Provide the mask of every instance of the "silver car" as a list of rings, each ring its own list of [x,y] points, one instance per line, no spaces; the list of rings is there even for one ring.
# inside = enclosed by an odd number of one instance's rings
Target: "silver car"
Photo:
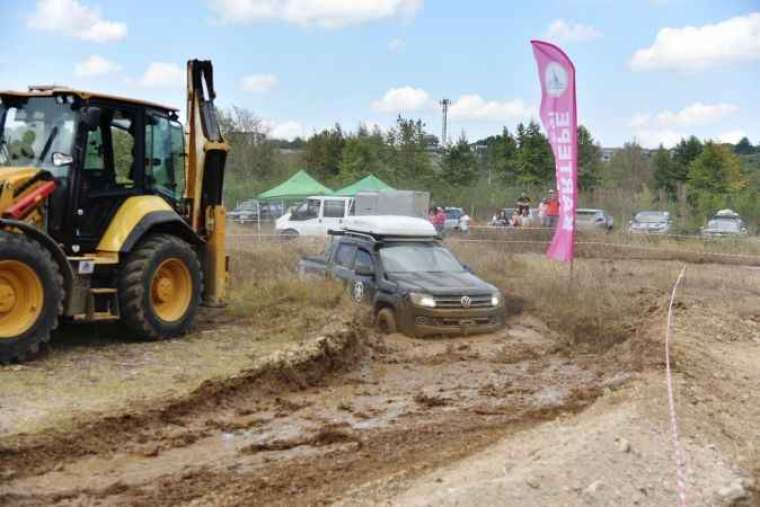
[[[670,213],[666,211],[640,211],[635,215],[633,220],[629,222],[628,230],[630,233],[647,234],[669,234],[672,230],[672,221]]]
[[[576,210],[576,229],[583,231],[591,231],[596,230],[609,231],[613,228],[614,220],[612,216],[608,214],[605,210],[599,209],[580,208]]]

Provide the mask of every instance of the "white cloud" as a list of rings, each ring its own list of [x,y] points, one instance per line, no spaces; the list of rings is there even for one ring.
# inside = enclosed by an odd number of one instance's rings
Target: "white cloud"
[[[27,24],[30,28],[47,31],[56,32],[88,41],[101,42],[117,41],[125,38],[127,34],[127,27],[125,23],[105,20],[98,9],[85,6],[75,0],[39,0],[35,11],[27,20]]]
[[[275,87],[278,83],[278,79],[275,75],[267,74],[265,75],[250,75],[243,78],[241,82],[241,87],[243,91],[254,93],[264,93],[269,91]]]
[[[732,104],[720,103],[711,105],[697,102],[674,113],[670,111],[663,111],[656,116],[656,121],[663,126],[697,126],[715,123],[732,114],[738,111],[738,107]]]
[[[251,23],[275,21],[282,21],[303,26],[317,26],[330,29],[335,29],[382,19],[393,18],[411,19],[423,6],[424,0],[220,0],[207,0],[210,8],[216,13],[218,20],[223,23]]]
[[[719,142],[724,143],[737,144],[742,138],[747,137],[746,132],[740,129],[736,129],[730,131],[724,132],[718,135],[717,138]]]
[[[602,32],[592,26],[565,20],[561,19],[557,19],[551,23],[546,32],[546,37],[550,40],[558,42],[582,42],[594,40],[602,37]]]
[[[716,123],[738,111],[740,109],[735,105],[726,103],[706,104],[699,102],[695,102],[678,111],[674,112],[667,110],[655,114],[645,113],[636,113],[629,122],[629,126],[636,128],[653,128],[692,127],[708,125]]]
[[[393,53],[399,53],[403,51],[406,45],[405,40],[398,38],[393,38],[388,44],[388,50]]]
[[[96,77],[114,73],[120,70],[120,66],[104,58],[97,55],[92,55],[83,61],[76,64],[74,70],[75,77]]]
[[[147,69],[139,81],[142,86],[151,87],[171,87],[184,86],[186,79],[186,71],[178,65],[173,63],[159,62],[152,62]]]
[[[462,96],[452,103],[449,109],[449,116],[453,119],[477,121],[505,122],[520,119],[524,119],[531,116],[532,111],[522,100],[518,99],[500,102],[498,101],[486,101],[480,95],[474,94]]]
[[[298,137],[305,137],[305,131],[303,125],[296,121],[287,121],[279,124],[269,124],[269,137],[275,139],[282,139],[291,141]]]
[[[636,140],[642,147],[652,149],[658,148],[661,144],[666,148],[673,148],[682,138],[686,138],[687,136],[680,132],[674,131],[670,129],[649,129],[645,128],[634,131],[634,136]]]
[[[679,28],[666,27],[659,31],[652,46],[636,51],[628,64],[635,71],[660,70],[673,70],[690,71],[701,70],[733,62],[760,60],[760,11],[743,16],[739,16],[714,24],[710,24],[698,27],[690,26]]]
[[[425,90],[408,86],[397,88],[392,88],[387,91],[382,98],[372,103],[372,109],[378,112],[389,113],[402,113],[415,112],[430,108],[433,105],[429,95]]]

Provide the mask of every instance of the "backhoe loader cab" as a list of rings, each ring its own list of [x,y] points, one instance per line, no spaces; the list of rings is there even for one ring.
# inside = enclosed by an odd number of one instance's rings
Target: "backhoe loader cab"
[[[177,110],[156,104],[60,87],[31,87],[25,92],[0,92],[0,364],[23,359],[41,348],[60,318],[78,321],[121,319],[137,336],[156,339],[182,334],[189,328],[200,302],[216,305],[223,303],[228,267],[224,247],[224,210],[221,205],[225,162],[228,146],[223,140],[215,117],[212,65],[207,61],[188,61],[186,129],[178,121]]]

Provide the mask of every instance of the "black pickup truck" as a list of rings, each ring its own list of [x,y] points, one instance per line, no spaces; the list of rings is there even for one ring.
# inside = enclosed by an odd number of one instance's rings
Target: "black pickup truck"
[[[504,297],[497,288],[481,280],[465,266],[435,237],[396,236],[347,231],[330,231],[331,240],[324,254],[318,257],[306,257],[301,260],[298,271],[304,275],[331,276],[346,282],[354,302],[371,304],[377,325],[382,332],[389,333],[399,331],[410,336],[421,336],[491,332],[504,326]]]

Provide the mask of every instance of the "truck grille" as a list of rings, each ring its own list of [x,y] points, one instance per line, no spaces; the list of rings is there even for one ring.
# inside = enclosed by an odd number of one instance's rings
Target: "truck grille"
[[[436,304],[436,308],[447,309],[491,308],[491,294],[481,295],[459,295],[440,295],[434,296]]]

